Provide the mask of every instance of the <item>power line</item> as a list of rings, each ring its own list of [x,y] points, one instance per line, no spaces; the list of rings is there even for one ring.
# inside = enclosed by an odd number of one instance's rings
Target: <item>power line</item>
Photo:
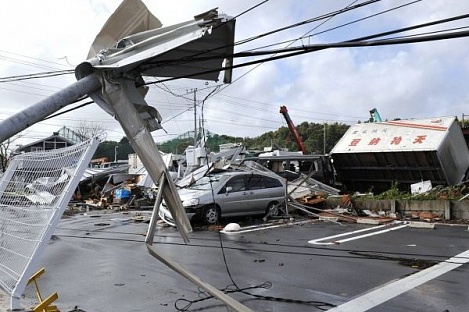
[[[32,86],[28,86],[28,89],[35,89],[41,91],[55,92],[58,90],[60,90],[60,88],[56,87],[55,90],[40,88],[42,87],[35,87],[34,85]],[[9,83],[8,85],[23,87],[24,87],[22,84],[18,83]],[[3,89],[13,91],[20,91],[15,89],[2,88]],[[53,88],[53,86],[49,86],[37,84],[36,85],[42,86],[49,87]],[[20,92],[22,92],[21,90]]]
[[[220,89],[219,93],[220,92],[226,89],[234,83],[235,83],[249,74],[263,64],[265,63],[259,63],[258,65],[249,70],[245,73],[243,74],[235,80],[230,85],[226,85]],[[304,34],[303,36],[304,36],[318,28],[323,25],[334,17],[338,15],[339,14],[335,14],[330,16],[312,29]],[[357,2],[357,0],[355,1],[353,1],[348,5],[344,8],[350,8],[353,4]],[[295,42],[301,38],[299,38],[290,42],[287,46],[287,47],[291,45]]]
[[[368,1],[354,5],[349,5],[343,8],[320,16],[316,17],[300,22],[296,23],[267,32],[256,36],[239,41],[234,44],[237,45],[241,45],[248,42],[255,40],[283,31],[300,26],[304,25],[323,20],[326,20],[343,13],[350,11],[367,6],[383,0],[370,0]]]
[[[309,39],[312,37],[332,31],[363,21],[383,14],[391,12],[396,10],[422,1],[423,0],[416,0],[396,7],[373,14],[369,15],[365,17],[354,20],[350,22],[339,25],[310,35],[306,36],[310,31],[303,35],[298,38],[288,40],[276,43],[255,48],[248,50],[249,51],[253,51],[274,46],[282,44],[289,43],[287,46],[289,46],[298,40]],[[324,22],[319,25],[312,30],[316,29],[324,23]]]
[[[47,60],[36,58],[29,56],[17,53],[10,52],[5,50],[0,50],[0,53],[3,53],[10,54],[33,60],[42,62],[50,64],[54,64],[62,67],[66,65],[60,63],[49,61],[51,60]],[[37,64],[39,63],[28,62],[26,63],[31,64],[35,66],[36,67],[41,67],[45,66],[48,68],[53,69],[53,67],[52,66]],[[17,59],[0,55],[0,57],[6,59],[17,60]],[[25,63],[20,63],[23,64]]]
[[[395,45],[426,42],[468,37],[469,35],[469,31],[462,31],[458,32],[453,32],[449,33],[415,37],[413,38],[397,38],[369,41],[359,41],[353,40],[334,43],[305,45],[298,47],[287,48],[267,51],[247,52],[239,52],[229,56],[223,56],[223,58],[227,57],[231,57],[235,58],[242,57],[260,56],[267,55],[285,53],[283,54],[248,62],[223,67],[218,69],[202,71],[182,76],[173,77],[160,80],[160,82],[171,81],[184,78],[189,78],[205,74],[249,66],[257,64],[300,55],[327,49],[336,48],[350,48],[367,47],[380,46]],[[193,62],[199,62],[203,60],[208,60],[208,58],[202,59],[194,59]]]
[[[94,101],[89,101],[84,103],[83,103],[77,106],[66,110],[61,112],[59,112],[53,115],[47,116],[49,117],[44,118],[44,120],[47,120],[61,115],[75,110],[88,105],[94,103]]]
[[[53,71],[37,73],[32,74],[20,75],[5,77],[0,78],[0,83],[2,83],[14,81],[18,81],[32,79],[45,78],[64,75],[73,74],[74,74],[74,70],[62,70],[60,71]]]
[[[276,54],[285,53],[291,49],[278,49],[268,51],[250,52],[248,51],[235,53],[232,55],[224,55],[217,57],[220,59],[235,57],[260,56],[258,55],[274,54],[271,58],[251,62],[247,63],[224,67],[223,69],[231,69],[246,66],[260,64],[269,60],[276,60],[281,58],[293,56],[314,51],[306,51],[302,53],[297,53],[275,57]],[[439,24],[466,18],[466,15],[463,15],[409,27],[408,27],[364,37],[352,39],[345,42],[357,42],[385,36],[395,33],[407,31],[411,29],[415,29]],[[181,60],[165,60],[164,65],[173,64],[183,64],[193,62],[199,62],[204,60],[215,59],[215,57],[200,57],[196,55]],[[214,72],[216,70],[195,73],[188,76],[167,78],[161,81],[169,81],[182,78],[187,78],[203,74]],[[392,11],[421,1],[422,0],[416,0],[394,8],[369,16],[367,18]],[[256,38],[259,38],[274,32],[280,31],[285,29],[285,27],[253,37],[246,39],[250,41]],[[422,38],[416,38],[415,42],[411,40],[407,42],[395,43],[388,42],[388,44],[397,44],[421,42]],[[334,47],[332,44],[325,44],[322,48],[318,47],[317,50]],[[367,45],[364,43],[357,43],[357,45],[349,45],[343,47],[353,47]],[[347,9],[355,8],[359,5],[355,6],[350,6],[342,10],[336,11],[337,13]],[[287,27],[294,27],[305,22],[297,23]],[[443,37],[437,38],[427,39],[428,40],[442,40]],[[368,1],[360,5],[369,4],[376,1]],[[311,20],[312,20],[325,18],[323,16]],[[331,12],[327,16],[334,16]],[[296,47],[297,51],[303,47]],[[242,42],[237,42],[236,45],[242,44]],[[384,45],[386,41],[384,39],[382,45]],[[302,36],[296,40],[304,38]],[[336,43],[340,45],[344,43]],[[370,42],[367,46],[371,46]],[[202,52],[197,55],[203,54]],[[378,45],[376,42],[374,45]],[[157,64],[155,61],[153,64]]]
[[[338,10],[313,18],[289,25],[261,34],[248,38],[238,41],[233,44],[227,45],[222,46],[196,53],[186,59],[197,58],[201,55],[218,50],[232,47],[241,45],[273,34],[290,29],[296,27],[319,21],[325,19],[329,19],[330,17],[345,13],[345,12],[357,9],[383,0],[368,0],[366,2],[352,6],[353,5],[346,6],[345,8]],[[166,60],[166,64],[170,63],[170,60]],[[225,23],[223,23],[219,26],[221,26]]]
[[[311,38],[311,37],[315,36],[345,27],[371,18],[397,10],[402,8],[422,1],[423,0],[415,0],[396,7],[373,14],[367,16],[359,19],[330,28],[323,31],[312,34],[307,37],[303,36],[297,39]]]
[[[298,111],[315,114],[318,115],[331,116],[335,116],[335,117],[339,116],[348,118],[352,118],[359,119],[363,117],[361,117],[344,115],[343,113],[339,114],[321,112],[319,111],[315,111],[300,109],[295,109]],[[269,105],[269,106],[273,103],[267,103],[258,101],[248,100],[229,95],[223,94],[218,94],[218,96],[232,98],[259,104],[264,105]],[[251,108],[253,109],[257,109],[260,111],[266,111],[263,109],[257,107],[259,106],[252,106],[245,104],[244,103],[243,107]],[[227,101],[227,102],[235,104],[240,104],[239,102],[233,101]],[[328,119],[326,120],[330,120],[332,119]]]
[[[235,16],[234,15],[234,19],[236,19],[249,12],[255,9],[268,2],[270,0],[265,0],[260,3],[249,8]]]
[[[227,45],[199,52],[182,59],[178,59],[159,61],[152,61],[145,64],[144,66],[161,66],[190,64],[192,62],[196,62],[208,60],[218,59],[222,60],[229,57],[233,57],[233,55],[206,56],[206,57],[200,56],[211,52],[230,47],[238,46],[245,43],[262,38],[263,37],[274,34],[278,32],[303,25],[332,17],[343,13],[352,10],[369,5],[373,3],[381,1],[382,0],[370,0],[363,3],[355,5],[350,5],[342,9],[304,21],[287,26],[265,33],[249,38],[237,42],[231,45]],[[179,77],[173,79],[187,78],[194,77],[203,74],[216,72],[219,70],[212,70]],[[162,82],[169,81],[174,79],[159,80]],[[230,69],[235,67],[226,66],[224,69]],[[145,83],[146,85],[152,83]]]

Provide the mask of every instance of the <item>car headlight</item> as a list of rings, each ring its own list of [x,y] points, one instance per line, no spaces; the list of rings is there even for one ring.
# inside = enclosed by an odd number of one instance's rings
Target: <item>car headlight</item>
[[[191,199],[187,199],[182,202],[182,205],[185,207],[194,206],[198,205],[199,201],[199,199],[197,198],[189,198]]]

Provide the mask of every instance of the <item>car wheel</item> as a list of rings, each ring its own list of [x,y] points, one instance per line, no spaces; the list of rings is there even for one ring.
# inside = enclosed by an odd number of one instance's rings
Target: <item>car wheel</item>
[[[201,216],[202,222],[209,225],[217,224],[219,222],[220,216],[220,212],[219,208],[214,205],[208,205],[210,206],[206,206],[202,209]]]
[[[269,203],[266,209],[266,214],[268,214],[268,216],[274,216],[272,217],[278,216],[280,211],[279,212],[279,207],[277,202],[272,202],[270,203]]]

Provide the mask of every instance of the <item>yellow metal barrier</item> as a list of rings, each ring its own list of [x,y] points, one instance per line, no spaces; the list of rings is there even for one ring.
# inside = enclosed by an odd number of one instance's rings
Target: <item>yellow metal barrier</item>
[[[34,283],[36,289],[36,293],[39,303],[39,304],[31,309],[35,312],[60,312],[56,306],[51,305],[54,301],[58,299],[58,295],[57,292],[54,293],[48,297],[44,300],[41,294],[38,283],[37,284],[37,279],[45,273],[45,269],[43,268],[42,268],[33,275],[28,281],[27,285]]]

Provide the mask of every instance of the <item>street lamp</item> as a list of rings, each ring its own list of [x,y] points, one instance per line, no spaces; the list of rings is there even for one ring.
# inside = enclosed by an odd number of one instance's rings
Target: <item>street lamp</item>
[[[114,157],[115,155],[114,162],[117,162],[117,153],[118,145],[116,145],[115,148]]]

